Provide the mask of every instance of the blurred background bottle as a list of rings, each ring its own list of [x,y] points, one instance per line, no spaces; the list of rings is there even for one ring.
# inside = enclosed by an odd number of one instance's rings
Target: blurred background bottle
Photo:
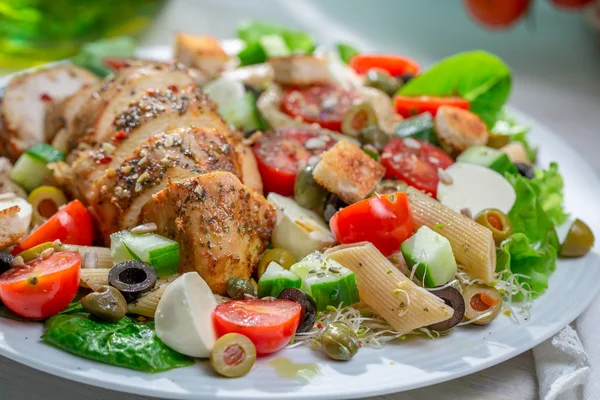
[[[20,68],[44,63],[71,56],[76,53],[82,44],[99,38],[138,34],[148,27],[154,16],[160,11],[166,0],[0,0],[0,68]]]

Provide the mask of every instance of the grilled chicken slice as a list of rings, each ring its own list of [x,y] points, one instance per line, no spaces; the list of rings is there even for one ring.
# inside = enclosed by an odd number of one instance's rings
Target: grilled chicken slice
[[[286,57],[278,57],[269,59],[269,63],[274,71],[274,81],[279,84],[285,86],[298,86],[321,85],[327,84],[332,82],[331,74],[328,65],[327,59],[310,55],[296,54]]]
[[[181,272],[197,271],[215,293],[222,295],[226,294],[226,285],[229,278],[234,277],[249,278],[256,266],[262,253],[266,249],[275,221],[275,211],[264,197],[245,187],[233,174],[226,172],[213,172],[188,179],[170,183],[165,189],[158,193],[143,207],[139,222],[155,222],[158,227],[158,233],[179,242],[181,247]]]
[[[193,126],[200,127],[205,131],[222,132],[234,139],[233,134],[225,123],[217,114],[213,104],[202,93],[198,87],[189,87],[175,93],[168,89],[148,94],[125,108],[118,114],[113,122],[109,136],[114,139],[91,147],[85,143],[69,155],[68,161],[72,161],[71,168],[76,190],[75,196],[90,203],[91,198],[94,194],[94,182],[101,178],[106,170],[118,168],[124,161],[150,138],[159,133]]]
[[[109,235],[118,230],[127,229],[136,226],[141,208],[150,200],[151,196],[164,188],[169,182],[187,178],[213,171],[228,171],[241,178],[241,165],[239,156],[235,151],[231,141],[223,134],[192,127],[159,134],[150,139],[125,160],[119,168],[106,170],[104,176],[96,182],[92,191],[97,197],[90,203],[97,219],[105,241],[109,242]]]
[[[46,112],[50,105],[60,102],[86,85],[92,85],[97,81],[97,77],[87,70],[71,65],[59,65],[59,66],[19,75],[13,78],[6,87],[2,103],[2,116],[4,127],[4,132],[7,136],[6,145],[2,149],[7,156],[13,160],[34,144],[44,142],[47,137],[45,132]]]

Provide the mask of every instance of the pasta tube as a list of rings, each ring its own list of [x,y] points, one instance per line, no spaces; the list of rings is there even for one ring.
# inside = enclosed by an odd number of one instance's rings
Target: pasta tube
[[[134,314],[142,315],[147,317],[154,318],[158,304],[169,284],[178,276],[176,275],[159,279],[156,284],[155,288],[128,305],[128,312]]]
[[[109,269],[103,269],[97,268],[93,269],[89,268],[82,268],[80,276],[80,286],[91,289],[96,292],[100,287],[104,285],[108,285],[108,277]]]
[[[109,269],[113,267],[114,263],[112,257],[111,252],[109,248],[102,247],[88,246],[83,246],[66,244],[62,244],[58,247],[60,251],[71,251],[80,253],[83,258],[87,252],[94,252],[98,255],[95,260],[95,266],[91,267],[93,269]]]
[[[415,284],[398,270],[374,245],[368,242],[355,243],[357,244],[335,246],[324,253],[356,274],[360,298],[380,315],[397,331],[401,333],[407,333],[419,328],[447,320],[452,317],[454,311],[435,295],[420,287]]]
[[[467,217],[443,205],[438,201],[414,188],[409,187],[407,191],[415,227],[427,226],[448,239],[451,245],[456,260],[463,265],[465,271],[474,278],[477,278],[488,284],[494,280],[496,264],[496,250],[491,231]]]

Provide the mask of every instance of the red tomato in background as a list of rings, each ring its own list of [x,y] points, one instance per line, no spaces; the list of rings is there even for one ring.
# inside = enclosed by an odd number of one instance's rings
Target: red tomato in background
[[[593,0],[550,0],[553,4],[559,8],[563,9],[576,10],[584,8],[584,7],[593,2],[595,1]]]
[[[253,149],[261,176],[265,192],[274,192],[286,196],[292,196],[297,173],[301,163],[307,162],[310,157],[321,154],[335,144],[335,140],[330,137],[310,128],[287,127],[278,130],[266,132],[254,145]]]
[[[412,139],[392,138],[386,145],[382,151],[381,162],[386,168],[386,178],[391,179],[399,179],[416,188],[424,191],[436,196],[437,192],[437,186],[439,181],[438,168],[445,169],[454,163],[453,159],[441,149],[427,142],[416,139]]]
[[[471,17],[479,23],[487,27],[497,29],[505,29],[516,23],[519,19],[525,15],[529,8],[530,4],[530,0],[463,0],[465,6]]]
[[[393,76],[400,76],[406,74],[417,75],[420,71],[420,67],[418,63],[410,58],[392,54],[367,54],[361,53],[351,58],[349,65],[359,74],[366,74],[371,68],[378,68],[386,71]]]
[[[396,112],[406,118],[426,112],[430,112],[434,117],[440,107],[445,106],[452,106],[467,110],[470,108],[470,102],[459,97],[437,97],[427,96],[409,97],[396,95],[393,99],[394,105]]]
[[[219,305],[215,308],[213,315],[217,338],[229,333],[239,333],[248,337],[254,343],[258,355],[263,355],[275,352],[286,346],[294,335],[299,324],[302,307],[297,303],[289,300],[281,299],[264,300],[260,299],[232,300]]]
[[[330,221],[330,227],[338,243],[345,244],[366,241],[370,242],[381,251],[382,255],[389,256],[400,249],[400,244],[411,236],[413,232],[413,219],[406,194],[400,192],[372,197],[346,207],[334,214]]]
[[[307,123],[316,123],[324,128],[340,132],[343,119],[346,113],[353,105],[358,96],[355,92],[331,86],[311,86],[304,88],[290,88],[285,91],[281,103],[281,110],[293,118],[298,118]]]
[[[92,218],[83,204],[78,200],[74,200],[61,209],[43,224],[22,241],[12,252],[13,256],[23,251],[43,243],[59,240],[65,244],[70,244],[88,246],[92,244],[94,237],[94,230]]]
[[[7,307],[20,316],[35,319],[43,319],[54,315],[63,310],[75,297],[79,287],[81,260],[80,254],[75,252],[58,252],[45,259],[37,258],[23,267],[13,268],[0,275],[0,298]]]

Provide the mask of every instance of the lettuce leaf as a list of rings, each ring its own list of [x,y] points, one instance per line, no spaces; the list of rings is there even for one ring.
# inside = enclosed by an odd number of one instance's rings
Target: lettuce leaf
[[[536,169],[534,178],[531,183],[539,197],[541,206],[551,219],[555,225],[560,225],[568,219],[569,214],[565,212],[563,207],[564,195],[563,191],[564,187],[564,181],[558,169],[558,163],[552,162],[547,170],[541,169]]]
[[[280,36],[287,47],[292,53],[301,54],[310,54],[316,49],[316,43],[311,35],[305,32],[292,30],[280,25],[249,20],[241,23],[237,28],[237,34],[238,38],[246,42],[247,48],[253,49],[260,45],[260,40],[266,36]],[[266,61],[266,58],[253,63],[263,62]]]
[[[350,59],[359,53],[357,49],[354,47],[350,45],[343,43],[337,43],[336,46],[338,53],[339,56],[342,61],[347,64],[349,63]]]
[[[456,54],[441,61],[419,76],[411,80],[399,90],[399,94],[405,96],[459,96],[470,102],[471,111],[479,115],[489,128],[493,127],[500,111],[509,97],[511,86],[511,73],[508,67],[495,55],[482,51],[474,51]]]

